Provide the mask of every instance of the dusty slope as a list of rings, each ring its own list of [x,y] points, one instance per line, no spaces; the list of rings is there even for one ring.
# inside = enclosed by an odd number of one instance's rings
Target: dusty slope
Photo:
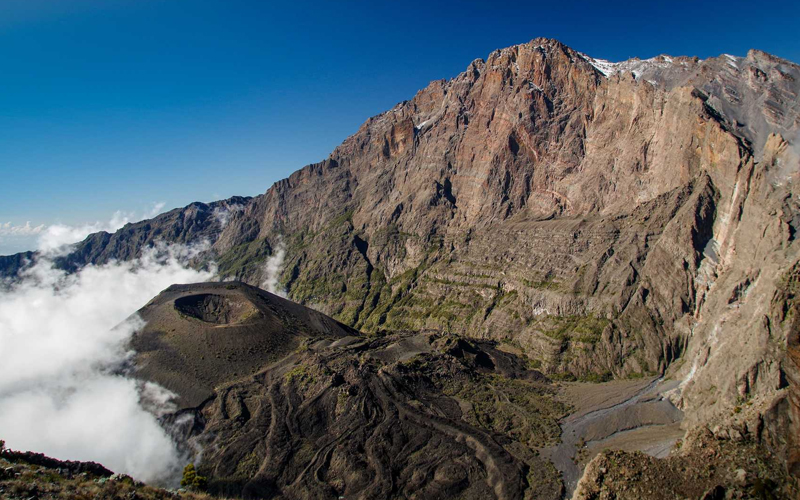
[[[575,411],[561,421],[561,441],[555,446],[543,451],[543,456],[552,462],[561,473],[567,496],[572,494],[587,462],[600,452],[607,449],[618,450],[641,451],[648,455],[660,458],[667,456],[675,444],[684,434],[680,427],[682,413],[660,395],[670,384],[660,379],[639,381],[615,381],[602,384],[569,384],[566,388],[566,401],[574,402]]]
[[[224,283],[206,283],[194,285],[173,285],[165,290],[141,309],[138,314],[147,324],[130,340],[130,346],[136,353],[134,361],[137,376],[156,382],[179,395],[179,404],[194,407],[212,395],[214,388],[220,384],[249,376],[293,351],[305,341],[315,338],[338,338],[358,333],[322,314],[254,287],[238,282]]]
[[[780,462],[758,443],[750,440],[744,441],[717,437],[705,429],[697,429],[691,432],[678,451],[667,458],[660,460],[637,452],[605,451],[595,457],[587,467],[586,472],[573,496],[572,500],[604,500],[608,499],[631,500],[670,500],[678,498],[689,498],[705,500],[742,499],[795,499],[798,495]]]
[[[210,484],[213,490],[246,497],[321,498],[561,498],[561,485],[555,468],[537,456],[537,450],[558,438],[557,420],[566,410],[553,398],[553,389],[538,372],[526,370],[518,358],[501,352],[486,344],[472,344],[449,337],[411,334],[358,342],[316,343],[250,379],[219,390],[216,398],[194,411],[195,442],[206,446],[201,470],[214,478]]]

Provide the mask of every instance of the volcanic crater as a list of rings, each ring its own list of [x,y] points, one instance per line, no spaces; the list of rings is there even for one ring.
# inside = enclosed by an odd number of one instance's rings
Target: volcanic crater
[[[204,293],[204,294],[191,295],[180,297],[174,301],[174,308],[183,315],[209,323],[220,325],[227,325],[243,323],[259,314],[258,310],[253,303],[241,297],[222,296],[217,294]]]
[[[353,334],[354,330],[324,315],[254,287],[238,282],[170,286],[138,312],[146,325],[131,338],[130,348],[137,353],[134,362],[138,377],[156,382],[176,394],[178,406],[182,408],[196,406],[213,394],[215,388],[226,383],[248,377],[295,350],[308,338],[338,338]]]

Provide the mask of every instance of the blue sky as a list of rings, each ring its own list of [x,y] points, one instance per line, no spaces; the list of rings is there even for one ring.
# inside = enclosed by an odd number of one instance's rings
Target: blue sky
[[[158,201],[167,208],[239,194],[256,195],[303,165],[324,159],[331,150],[368,118],[411,96],[431,80],[456,76],[472,60],[499,48],[543,36],[552,37],[595,57],[617,60],[661,54],[715,56],[725,52],[743,56],[751,46],[800,62],[800,2],[777,2],[766,9],[749,2],[641,2],[632,7],[626,2],[377,2],[190,0],[0,0],[0,255],[32,246],[32,239],[3,236],[2,224],[76,224],[108,220],[117,209],[142,216]]]

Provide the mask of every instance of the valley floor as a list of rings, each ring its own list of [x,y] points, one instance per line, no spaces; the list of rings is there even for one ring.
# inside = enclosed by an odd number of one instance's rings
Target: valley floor
[[[561,421],[562,436],[559,444],[543,451],[542,455],[551,460],[562,475],[568,498],[572,494],[587,463],[602,450],[640,451],[652,456],[660,458],[667,456],[675,444],[684,434],[680,427],[683,413],[663,397],[662,393],[673,388],[676,383],[654,379],[619,380],[602,383],[560,383],[559,398],[574,408],[573,412]]]

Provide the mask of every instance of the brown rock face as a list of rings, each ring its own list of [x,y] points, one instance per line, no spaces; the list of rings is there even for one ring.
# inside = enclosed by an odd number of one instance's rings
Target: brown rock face
[[[753,52],[745,59],[724,56],[701,62],[685,58],[625,63],[607,78],[593,68],[590,59],[554,41],[538,39],[530,43],[494,52],[451,81],[435,81],[410,100],[368,121],[324,162],[304,168],[256,199],[222,232],[214,247],[223,256],[222,269],[246,280],[259,281],[259,267],[228,265],[224,256],[273,248],[281,234],[287,245],[286,270],[282,277],[290,295],[363,330],[434,328],[475,336],[514,339],[549,370],[576,375],[661,372],[685,350],[698,318],[718,315],[716,311],[705,313],[704,303],[719,274],[736,266],[737,236],[772,248],[790,242],[790,233],[754,233],[761,222],[754,213],[740,229],[748,205],[783,204],[784,194],[752,193],[752,188],[790,193],[797,168],[763,159],[768,125],[788,135],[797,132],[797,66]],[[797,203],[790,197],[777,222],[792,232]],[[773,74],[773,78],[742,79],[744,74]]]

